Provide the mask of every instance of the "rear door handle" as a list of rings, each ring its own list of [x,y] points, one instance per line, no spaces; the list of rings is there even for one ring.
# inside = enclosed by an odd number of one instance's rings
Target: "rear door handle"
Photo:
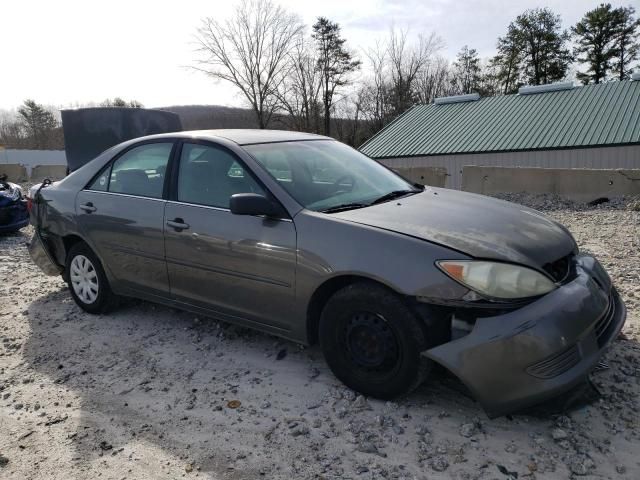
[[[79,208],[87,213],[91,213],[96,211],[98,209],[90,202],[85,203],[87,204],[83,204],[79,206]]]
[[[179,232],[183,230],[187,229],[191,226],[189,224],[185,223],[183,219],[179,218],[175,218],[174,220],[170,220],[166,222],[167,226],[174,228],[175,230]]]

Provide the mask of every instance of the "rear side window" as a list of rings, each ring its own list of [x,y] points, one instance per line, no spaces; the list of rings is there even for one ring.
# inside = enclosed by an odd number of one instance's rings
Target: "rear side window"
[[[139,146],[128,151],[116,160],[113,165],[108,186],[108,192],[120,193],[153,198],[162,198],[165,175],[173,143],[153,143]],[[102,174],[94,182],[101,182]]]
[[[266,194],[260,186],[231,153],[223,149],[205,145],[185,143],[182,148],[182,152],[179,166],[177,200],[183,202],[223,208],[229,208],[230,197],[237,193],[253,193]]]

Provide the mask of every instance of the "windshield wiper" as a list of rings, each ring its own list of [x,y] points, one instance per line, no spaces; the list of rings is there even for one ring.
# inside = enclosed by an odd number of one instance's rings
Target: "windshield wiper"
[[[341,204],[319,211],[325,213],[336,213],[342,211],[350,210],[369,206],[369,204],[361,203],[344,203],[346,204]]]
[[[376,199],[369,204],[372,205],[382,203],[403,196],[410,194],[414,194],[422,191],[417,189],[412,190],[407,189],[403,190],[398,190],[392,191]]]

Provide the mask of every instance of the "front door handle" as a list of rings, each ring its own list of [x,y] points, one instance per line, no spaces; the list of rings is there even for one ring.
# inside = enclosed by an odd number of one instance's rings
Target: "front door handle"
[[[83,204],[79,206],[79,208],[87,213],[91,213],[96,211],[98,209],[90,202],[85,203],[87,204]]]
[[[185,221],[181,218],[175,218],[174,220],[170,220],[166,222],[167,226],[174,228],[177,232],[187,229],[191,226],[190,225],[184,222]]]

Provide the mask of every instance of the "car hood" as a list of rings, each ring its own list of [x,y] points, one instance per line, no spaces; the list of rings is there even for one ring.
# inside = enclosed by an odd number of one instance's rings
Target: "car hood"
[[[538,269],[569,254],[577,248],[574,240],[565,227],[532,209],[490,197],[453,190],[427,187],[424,192],[377,205],[333,214],[336,218],[400,233],[451,248],[476,258],[513,262]]]

